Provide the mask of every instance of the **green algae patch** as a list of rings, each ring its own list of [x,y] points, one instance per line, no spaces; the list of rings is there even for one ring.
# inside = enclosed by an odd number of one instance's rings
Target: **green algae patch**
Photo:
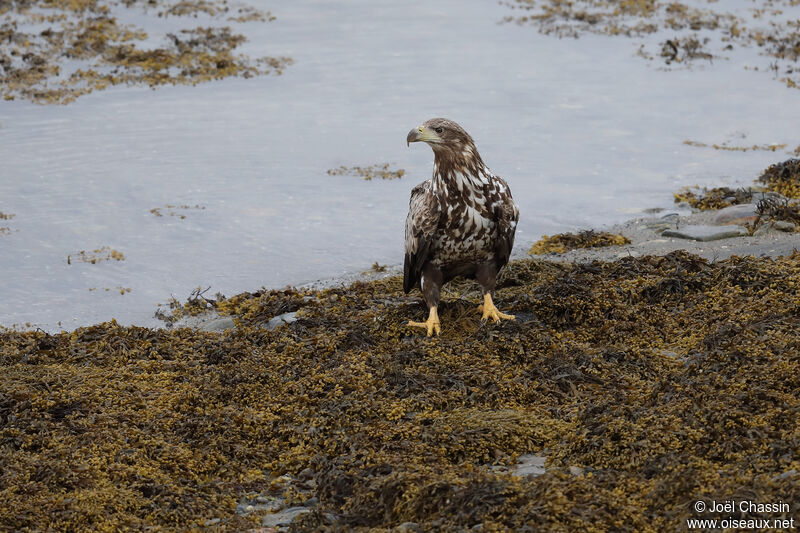
[[[750,203],[752,199],[752,192],[748,189],[733,189],[729,187],[705,188],[701,189],[696,186],[692,188],[686,187],[674,194],[674,199],[675,203],[685,202],[694,208],[702,210],[716,210],[733,205]]]
[[[384,163],[362,167],[358,166],[352,167],[341,166],[337,168],[328,170],[326,174],[335,176],[338,175],[348,175],[361,177],[365,180],[371,180],[375,178],[386,179],[400,179],[405,173],[405,169],[400,169],[392,170],[389,163]]]
[[[499,279],[497,306],[516,314],[519,320],[492,326],[480,323],[476,297],[445,299],[441,307],[442,336],[424,338],[404,325],[424,311],[418,294],[404,295],[399,277],[325,290],[260,291],[214,300],[217,313],[237,316],[237,328],[221,333],[124,327],[112,322],[53,335],[38,331],[0,331],[0,495],[0,524],[11,530],[84,530],[153,529],[179,531],[214,524],[219,530],[238,531],[258,525],[263,512],[237,511],[235,502],[261,494],[294,503],[317,502],[294,526],[295,530],[389,528],[412,520],[423,530],[518,529],[531,522],[548,531],[659,531],[683,529],[693,501],[732,498],[745,494],[763,502],[800,502],[800,399],[800,254],[776,259],[737,258],[711,263],[682,251],[662,257],[626,258],[613,263],[555,264],[534,260],[512,261]],[[548,455],[547,473],[531,479],[497,471],[493,466],[510,466],[524,452]],[[274,330],[264,328],[272,316],[298,310],[297,320]],[[774,513],[767,518],[790,518],[791,513]]]
[[[766,169],[758,179],[759,182],[765,185],[767,189],[778,193],[788,198],[800,199],[800,159],[790,159],[783,162],[772,165]]]
[[[607,232],[590,230],[586,230],[578,233],[568,233],[558,234],[551,236],[544,235],[540,240],[533,244],[527,254],[538,255],[553,253],[563,253],[570,250],[586,248],[594,248],[630,244],[630,240],[624,236]]]
[[[0,51],[0,94],[7,100],[21,98],[39,103],[68,103],[83,95],[115,85],[143,85],[155,88],[162,85],[195,84],[233,76],[248,77],[280,72],[293,62],[289,57],[265,57],[253,59],[234,51],[246,40],[245,36],[219,24],[231,10],[224,0],[183,1],[175,3],[152,0],[144,4],[126,0],[78,0],[64,1],[24,0],[0,7],[0,39],[4,44]],[[160,46],[144,45],[145,41],[154,38],[136,26],[121,22],[127,16],[151,16],[151,8],[164,7],[156,13],[160,17],[202,17],[209,25],[163,34]],[[244,5],[227,20],[238,24],[251,21],[267,22],[275,19],[270,14]]]

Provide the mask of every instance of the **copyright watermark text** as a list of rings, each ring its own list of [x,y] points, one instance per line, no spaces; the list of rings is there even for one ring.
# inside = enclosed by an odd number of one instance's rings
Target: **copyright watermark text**
[[[783,501],[771,502],[757,502],[750,500],[696,500],[692,506],[694,511],[699,514],[710,514],[718,518],[690,518],[686,520],[686,524],[689,529],[730,529],[734,528],[743,529],[795,529],[796,525],[794,517],[785,517],[791,510],[791,505]],[[771,518],[762,515],[777,514],[783,516]],[[749,517],[752,515],[761,515],[757,517]]]

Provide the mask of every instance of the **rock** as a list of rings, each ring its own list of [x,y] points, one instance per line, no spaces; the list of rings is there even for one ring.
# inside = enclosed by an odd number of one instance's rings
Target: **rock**
[[[626,251],[620,252],[615,254],[615,258],[620,259],[628,257],[638,257],[642,255],[641,252],[640,252],[633,250],[628,250]]]
[[[585,469],[580,467],[574,466],[570,466],[568,470],[571,475],[576,476],[580,476],[584,474]]]
[[[306,468],[300,472],[297,477],[305,480],[310,479],[314,477],[314,471],[310,468]]]
[[[272,513],[279,511],[285,507],[285,501],[281,498],[271,498],[262,496],[258,496],[253,500],[237,505],[237,513],[241,507],[241,514],[249,513],[248,507],[252,506],[254,511],[264,511]]]
[[[266,327],[269,330],[273,330],[285,324],[291,324],[297,320],[296,316],[297,312],[291,312],[282,314],[274,317],[270,320]]]
[[[222,521],[221,520],[220,518],[213,518],[215,519],[210,519],[205,522],[204,525],[206,527],[210,527],[218,524]]]
[[[771,224],[763,224],[754,231],[753,236],[757,236],[758,237],[766,235],[770,232],[772,228]]]
[[[721,209],[714,215],[713,224],[717,225],[736,224],[736,225],[754,221],[757,216],[757,207],[753,204],[741,204],[737,205],[734,205]]]
[[[533,454],[520,455],[517,465],[511,470],[515,475],[522,476],[537,476],[545,473],[546,471],[545,467],[546,457]]]
[[[676,229],[670,229],[663,232],[661,236],[676,238],[695,240],[704,242],[749,235],[749,232],[744,227],[731,225],[727,226],[689,225]]]
[[[676,225],[670,222],[660,221],[653,222],[649,222],[643,225],[644,228],[649,229],[657,233],[660,233],[664,231],[674,227]]]
[[[412,533],[419,532],[420,528],[418,524],[414,522],[405,522],[395,527],[394,531],[398,533]]]
[[[209,332],[219,331],[223,331],[235,328],[235,322],[233,317],[222,317],[215,319],[211,320],[200,325],[199,330]]]
[[[262,519],[262,526],[272,527],[279,526],[289,526],[293,520],[300,515],[311,511],[310,509],[303,507],[292,507],[276,513],[265,515]]]
[[[764,190],[756,191],[751,188],[752,197],[751,200],[751,204],[757,205],[760,201],[768,199],[776,201],[781,201],[786,200],[786,197],[777,192]]]
[[[794,232],[796,228],[796,225],[790,221],[778,220],[773,223],[773,227],[778,230],[786,232]]]

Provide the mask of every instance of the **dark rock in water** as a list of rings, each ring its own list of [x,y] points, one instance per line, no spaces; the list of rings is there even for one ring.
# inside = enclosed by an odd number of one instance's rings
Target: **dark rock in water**
[[[660,235],[667,237],[696,240],[697,241],[710,241],[750,235],[744,227],[738,226],[718,226],[696,225],[688,225],[677,229],[670,229],[665,231]]]
[[[266,329],[273,330],[285,324],[290,324],[296,321],[296,317],[297,311],[293,312],[286,313],[274,317],[267,323]]]

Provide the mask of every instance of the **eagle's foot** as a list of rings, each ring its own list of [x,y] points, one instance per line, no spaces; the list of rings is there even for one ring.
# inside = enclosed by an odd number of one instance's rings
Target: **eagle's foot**
[[[515,320],[515,316],[500,312],[495,306],[492,300],[490,293],[486,293],[484,296],[484,303],[478,307],[478,310],[482,312],[482,321],[485,321],[490,318],[495,324],[503,320]]]
[[[422,327],[427,329],[427,336],[431,337],[434,332],[439,335],[441,331],[439,318],[438,317],[437,307],[430,307],[429,317],[426,322],[421,322],[409,321],[408,326],[418,327]]]

